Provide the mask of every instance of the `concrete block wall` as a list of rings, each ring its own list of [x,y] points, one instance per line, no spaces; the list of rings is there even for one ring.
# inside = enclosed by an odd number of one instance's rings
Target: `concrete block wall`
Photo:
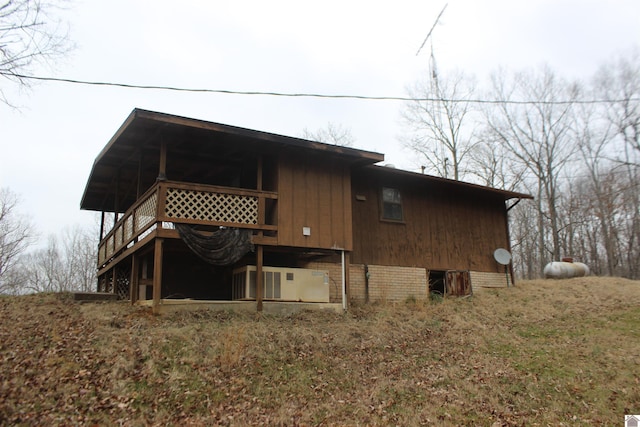
[[[428,271],[424,268],[369,265],[369,302],[381,301],[398,302],[406,301],[410,297],[418,300],[428,298]],[[342,283],[341,267],[340,263],[310,262],[300,267],[311,269],[328,271],[330,279],[330,303],[342,303],[341,289]],[[507,287],[508,278],[511,287],[510,278],[503,273],[492,273],[471,271],[470,275],[473,292],[481,291],[486,288],[494,288]],[[350,265],[350,290],[351,300],[355,302],[364,302],[366,294],[365,265]]]
[[[473,292],[481,291],[487,288],[503,288],[512,285],[510,276],[509,276],[504,273],[499,273],[481,272],[471,271],[470,275],[472,287]]]
[[[425,268],[369,265],[369,297],[370,301],[382,301],[399,302],[407,300],[408,298],[423,299],[428,298],[428,287],[427,272]],[[365,301],[365,295],[364,290],[360,293],[351,292],[353,301]]]
[[[366,284],[365,277],[365,270],[364,265],[360,264],[351,265],[350,272],[350,288],[349,290],[352,302],[353,301],[365,302],[365,288]]]
[[[427,273],[424,268],[369,265],[369,298],[370,302],[381,301],[400,302],[410,298],[423,299],[428,297]],[[330,281],[330,302],[341,302],[341,266],[337,263],[312,262],[303,266],[306,268],[329,271]],[[350,288],[351,301],[364,302],[366,295],[365,265],[351,265],[349,270]]]

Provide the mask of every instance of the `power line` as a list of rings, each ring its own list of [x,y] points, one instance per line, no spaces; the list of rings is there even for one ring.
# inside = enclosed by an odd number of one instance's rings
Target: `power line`
[[[133,89],[158,90],[199,93],[211,93],[237,95],[247,95],[304,98],[339,99],[344,99],[378,101],[397,101],[408,102],[412,101],[425,102],[441,102],[487,104],[544,105],[596,104],[618,103],[625,102],[640,102],[640,97],[632,97],[620,99],[563,100],[556,101],[508,100],[473,99],[440,98],[420,97],[416,98],[399,96],[376,96],[341,94],[295,93],[260,91],[247,91],[201,88],[189,88],[154,85],[142,85],[112,82],[91,81],[66,78],[49,77],[26,75],[0,71],[0,75],[10,78],[64,83],[95,86],[117,87]]]

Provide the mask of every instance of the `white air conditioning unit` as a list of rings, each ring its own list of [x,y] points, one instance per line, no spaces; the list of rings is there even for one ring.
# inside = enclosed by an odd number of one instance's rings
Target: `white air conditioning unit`
[[[329,276],[327,271],[293,268],[272,267],[264,266],[263,271],[263,299],[267,300],[313,302],[329,302]],[[248,265],[237,269],[233,271],[232,290],[232,300],[256,300],[256,267]]]

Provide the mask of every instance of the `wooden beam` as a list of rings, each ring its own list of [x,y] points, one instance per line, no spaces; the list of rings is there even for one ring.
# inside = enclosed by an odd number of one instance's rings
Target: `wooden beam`
[[[260,312],[263,310],[263,245],[257,245],[256,250],[256,291],[257,311]]]
[[[260,195],[258,198],[258,225],[263,226],[266,221],[266,201],[264,195]],[[259,155],[257,161],[257,183],[256,188],[258,191],[262,191],[263,185],[263,159],[262,155]],[[257,233],[257,237],[261,238],[265,235],[261,228]]]
[[[100,229],[100,233],[98,241],[101,242],[104,236],[105,215],[105,211],[103,210],[102,209],[101,214]]]
[[[137,255],[135,253],[132,255],[131,266],[131,275],[129,285],[130,283],[130,301],[133,305],[139,298],[139,273],[140,261]]]
[[[162,222],[167,220],[165,213],[166,202],[168,187],[166,182],[159,182],[157,186],[158,189],[157,194],[156,208],[155,217],[157,221],[157,228],[158,230],[162,229]]]
[[[508,217],[510,208],[506,208],[506,201],[505,203],[505,212],[504,216],[506,239],[506,248],[509,252],[511,254],[512,249],[510,239],[509,219]],[[515,276],[513,266],[513,260],[505,268],[505,272],[507,276],[508,281],[510,277],[512,287],[515,286]],[[509,287],[509,283],[507,281],[507,287]]]
[[[140,259],[142,260],[141,265],[141,270],[142,268],[141,274],[140,285],[145,285],[143,300],[147,300],[147,287],[153,287],[153,279],[149,279],[148,277],[149,257],[144,254],[139,254]],[[139,294],[140,288],[137,294],[140,300],[140,292]],[[150,249],[153,250],[153,248]]]
[[[350,252],[346,252],[344,253],[345,259],[345,263],[344,267],[345,271],[344,273],[345,275],[346,297],[346,303],[347,307],[349,307],[351,302],[350,279]]]
[[[263,156],[261,155],[260,154],[257,160],[257,189],[258,191],[262,191],[263,185]]]
[[[142,171],[143,151],[141,147],[139,151],[138,166],[137,176],[136,191],[136,200],[139,200],[142,193]]]
[[[277,246],[278,242],[277,237],[267,236],[262,236],[254,235],[252,239],[253,244],[256,245],[273,246]]]
[[[157,179],[159,181],[166,181],[167,179],[166,171],[167,151],[167,146],[166,142],[163,137],[162,139],[160,147],[159,169],[159,173]]]
[[[114,266],[111,272],[112,274],[112,293],[114,293],[114,295],[117,291],[117,266],[114,265]]]
[[[152,305],[154,314],[159,314],[160,307],[162,280],[163,247],[164,239],[160,238],[155,239],[154,257],[153,280],[153,301]]]
[[[118,222],[119,198],[119,194],[120,188],[119,190],[120,174],[120,169],[118,168],[116,172],[115,194],[114,195],[114,221],[113,223],[115,228],[115,224]]]

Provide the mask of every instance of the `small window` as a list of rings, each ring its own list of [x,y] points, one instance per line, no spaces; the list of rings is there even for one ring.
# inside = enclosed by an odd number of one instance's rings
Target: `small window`
[[[403,220],[403,213],[401,197],[400,193],[398,189],[388,188],[382,188],[382,219],[388,220],[401,221]]]

